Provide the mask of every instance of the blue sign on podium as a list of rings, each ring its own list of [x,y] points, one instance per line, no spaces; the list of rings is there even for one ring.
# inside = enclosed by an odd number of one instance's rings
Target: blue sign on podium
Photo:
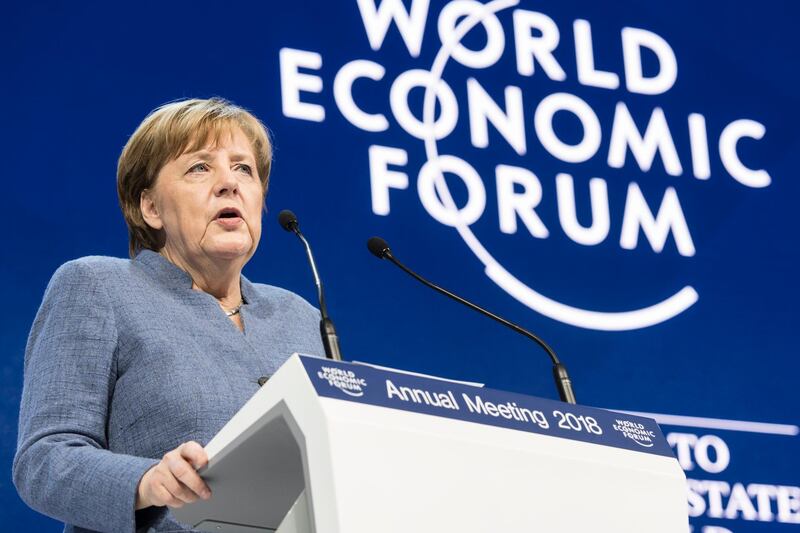
[[[459,382],[423,376],[361,364],[345,363],[301,355],[302,363],[317,392],[320,396],[511,429],[673,458],[673,453],[656,422],[648,418],[502,391]]]

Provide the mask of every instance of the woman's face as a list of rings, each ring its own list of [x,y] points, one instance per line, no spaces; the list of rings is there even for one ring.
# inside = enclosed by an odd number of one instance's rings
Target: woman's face
[[[233,126],[228,132],[223,131],[216,143],[211,142],[199,151],[184,153],[168,163],[160,170],[153,188],[143,193],[141,203],[142,212],[146,222],[155,229],[164,229],[166,236],[165,250],[171,256],[177,254],[185,261],[202,264],[207,261],[249,259],[253,254],[260,239],[263,191],[250,141],[238,127]]]

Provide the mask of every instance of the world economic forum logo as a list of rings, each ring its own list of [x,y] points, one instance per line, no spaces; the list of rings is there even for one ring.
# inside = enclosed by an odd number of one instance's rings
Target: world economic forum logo
[[[481,263],[488,278],[527,307],[556,320],[588,329],[618,331],[645,328],[675,317],[696,303],[700,295],[690,284],[668,288],[672,295],[626,311],[590,310],[547,296],[506,269],[472,228],[487,207],[487,181],[463,155],[443,153],[442,142],[454,133],[468,133],[471,145],[480,150],[490,146],[490,129],[521,158],[534,137],[556,164],[566,167],[604,158],[609,169],[620,169],[629,161],[643,174],[651,171],[658,155],[666,175],[673,177],[691,174],[690,185],[711,179],[711,154],[718,155],[728,176],[747,189],[769,187],[772,179],[766,170],[747,166],[740,157],[738,145],[763,139],[767,128],[757,121],[744,118],[730,121],[718,134],[708,130],[704,114],[691,111],[680,121],[689,141],[679,154],[664,110],[654,104],[644,126],[622,99],[614,106],[612,123],[604,125],[585,97],[563,91],[540,95],[522,93],[534,74],[559,84],[569,77],[554,53],[560,47],[574,47],[575,76],[580,86],[622,91],[621,74],[596,68],[591,22],[578,18],[572,22],[573,43],[566,42],[556,22],[546,14],[522,8],[519,0],[496,0],[485,3],[472,0],[453,0],[434,13],[428,0],[414,0],[408,5],[399,0],[357,0],[352,9],[361,19],[373,59],[355,58],[339,66],[331,85],[321,75],[323,57],[317,52],[292,48],[279,50],[283,115],[295,119],[323,123],[327,110],[313,98],[331,86],[338,111],[354,127],[377,135],[399,126],[409,137],[410,149],[424,148],[425,161],[417,173],[416,187],[420,202],[430,216],[440,224],[453,228]],[[668,186],[650,201],[636,181],[628,182],[619,238],[620,249],[631,250],[646,245],[661,254],[671,235],[680,257],[695,256],[695,243],[675,186]],[[655,97],[668,93],[678,78],[678,62],[674,50],[663,37],[644,28],[623,27],[620,31],[625,94]],[[507,235],[526,230],[533,239],[550,239],[550,230],[536,211],[543,198],[542,182],[531,168],[499,162],[493,167],[500,232]],[[578,222],[574,176],[565,171],[557,173],[553,183],[557,197],[558,221],[566,237],[580,246],[594,246],[611,239],[608,184],[601,176],[589,179],[588,188],[592,216],[590,226]],[[392,193],[409,189],[408,149],[375,143],[368,150],[372,211],[379,216],[390,216]],[[389,78],[381,50],[389,32],[398,32],[411,59],[420,58],[426,26],[435,21],[439,40],[432,61]],[[388,107],[381,112],[357,101],[355,86],[388,87]],[[500,91],[486,89],[487,69],[496,68],[503,58],[513,57],[516,73],[506,68],[500,76],[509,83]],[[465,80],[465,101],[459,101],[446,75],[453,64],[474,74]],[[570,116],[580,124],[580,139],[564,138],[555,125],[557,115]],[[444,176],[462,181],[467,200],[458,206]],[[599,154],[605,126],[609,135],[608,154]],[[657,69],[645,68],[644,54],[656,59]],[[421,111],[411,92],[423,91]],[[534,109],[532,122],[526,119],[528,109]]]
[[[631,440],[638,445],[642,447],[649,448],[654,446],[654,440],[656,436],[655,432],[646,428],[643,424],[626,420],[617,419],[612,426],[613,430],[619,432],[626,438]]]
[[[349,396],[356,397],[362,397],[367,384],[365,379],[359,377],[351,370],[347,370],[335,367],[331,367],[323,366],[317,373],[317,377],[322,380],[327,382],[330,386],[338,389]]]

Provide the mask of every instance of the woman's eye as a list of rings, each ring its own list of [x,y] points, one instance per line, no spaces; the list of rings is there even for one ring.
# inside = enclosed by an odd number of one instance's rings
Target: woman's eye
[[[244,172],[249,175],[253,175],[252,168],[248,165],[244,164],[240,164],[239,166],[238,164],[238,169]]]
[[[208,165],[205,163],[198,163],[189,168],[188,173],[201,172],[207,170],[208,170]]]

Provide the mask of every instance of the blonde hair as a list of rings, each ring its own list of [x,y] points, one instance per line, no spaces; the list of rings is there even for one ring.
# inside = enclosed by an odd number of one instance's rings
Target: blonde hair
[[[266,196],[272,157],[272,148],[266,128],[256,117],[246,110],[224,99],[215,97],[208,99],[189,99],[167,103],[153,110],[142,122],[127,142],[119,158],[117,172],[117,186],[119,201],[129,232],[129,251],[132,258],[143,249],[158,251],[164,246],[164,231],[153,229],[144,222],[140,207],[141,192],[154,186],[158,175],[164,165],[187,151],[200,150],[211,142],[216,142],[221,134],[230,130],[232,126],[239,127],[250,142],[256,161],[257,170]]]

